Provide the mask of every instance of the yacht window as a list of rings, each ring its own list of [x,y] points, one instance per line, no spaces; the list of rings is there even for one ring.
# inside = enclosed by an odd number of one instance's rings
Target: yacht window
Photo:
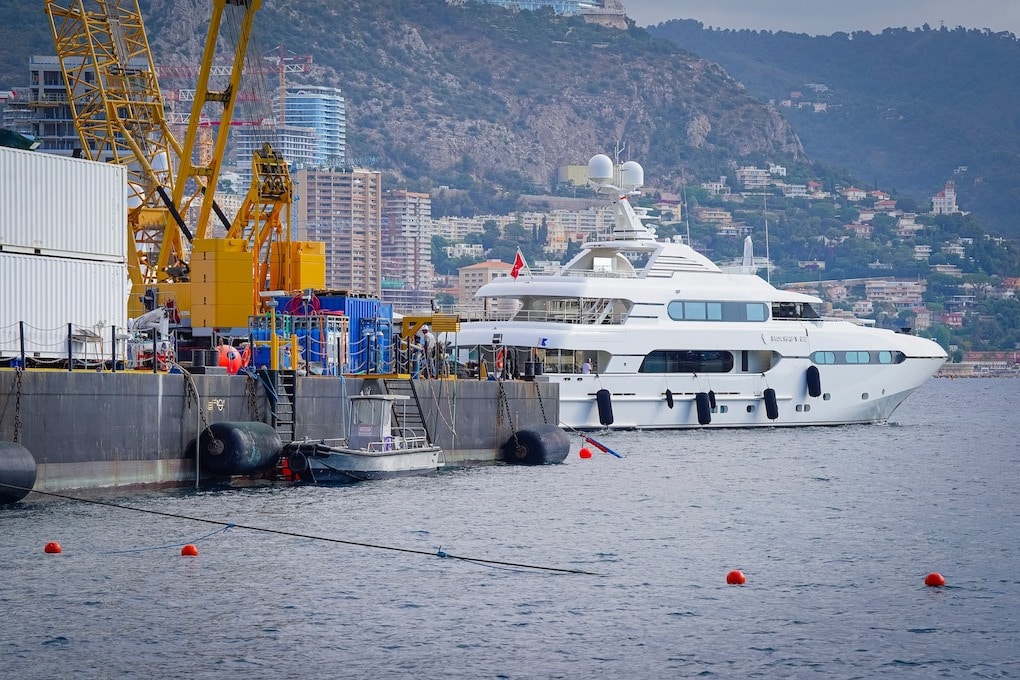
[[[667,305],[667,313],[670,318],[677,321],[766,321],[767,307],[762,303],[723,302],[715,301],[684,301],[674,300]]]
[[[843,364],[899,364],[906,360],[905,354],[899,351],[880,351],[876,352],[860,351],[850,351],[838,354],[834,352],[824,351],[816,351],[810,355],[811,362],[820,365]]]
[[[609,257],[601,257],[595,256],[592,261],[592,270],[595,272],[613,272],[613,258]]]
[[[817,319],[819,316],[809,303],[793,302],[774,302],[772,305],[772,315],[774,319]]]
[[[656,350],[651,352],[645,357],[639,369],[640,373],[726,373],[732,371],[734,363],[733,353],[724,351],[688,350]]]
[[[686,302],[684,305],[684,318],[688,320],[706,320],[707,316],[706,311],[706,304],[703,302]]]
[[[745,307],[746,317],[746,321],[766,321],[766,305],[759,303],[747,303]]]

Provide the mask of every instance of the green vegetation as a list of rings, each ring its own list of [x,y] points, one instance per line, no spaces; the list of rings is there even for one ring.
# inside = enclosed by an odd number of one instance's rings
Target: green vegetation
[[[790,104],[780,108],[798,133],[808,155],[818,161],[846,167],[869,188],[882,187],[925,198],[942,189],[946,180],[955,179],[961,207],[978,215],[992,230],[1014,237],[1020,236],[1020,161],[1019,90],[1013,85],[1020,60],[1020,43],[1014,34],[962,29],[890,28],[875,36],[867,31],[814,37],[786,32],[706,29],[699,21],[669,21],[649,29],[654,35],[668,39],[701,56],[721,64],[759,98]]]

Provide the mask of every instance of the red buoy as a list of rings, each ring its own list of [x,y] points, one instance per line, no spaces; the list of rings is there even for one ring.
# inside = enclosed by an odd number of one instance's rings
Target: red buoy
[[[732,570],[726,574],[726,583],[732,585],[744,585],[746,581],[745,575],[739,570]]]
[[[55,541],[52,541],[47,543],[44,547],[44,552],[50,554],[58,554],[62,552],[62,549],[59,543]]]
[[[579,452],[579,457],[583,459],[590,459],[592,456],[592,450],[586,447],[582,447]]]
[[[944,587],[946,584],[946,579],[939,572],[931,572],[925,578],[925,585],[929,587]]]
[[[181,556],[198,556],[199,553],[197,547],[193,544],[187,544],[182,547],[181,552]]]

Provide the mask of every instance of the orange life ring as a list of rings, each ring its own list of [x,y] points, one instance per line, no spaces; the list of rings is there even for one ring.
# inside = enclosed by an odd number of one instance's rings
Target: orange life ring
[[[505,348],[499,348],[496,353],[496,365],[497,371],[502,372],[504,366],[505,352]]]
[[[251,358],[252,353],[250,345],[244,345],[241,355],[241,366],[246,367],[250,364]]]

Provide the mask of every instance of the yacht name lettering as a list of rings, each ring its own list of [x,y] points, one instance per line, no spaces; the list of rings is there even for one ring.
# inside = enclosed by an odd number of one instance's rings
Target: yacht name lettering
[[[806,342],[808,337],[804,336],[782,335],[784,336],[771,335],[769,339],[773,342]]]

